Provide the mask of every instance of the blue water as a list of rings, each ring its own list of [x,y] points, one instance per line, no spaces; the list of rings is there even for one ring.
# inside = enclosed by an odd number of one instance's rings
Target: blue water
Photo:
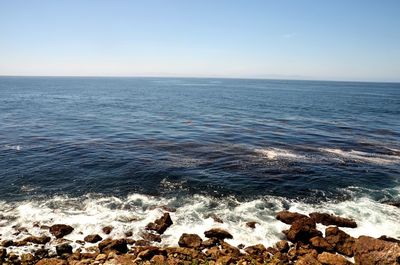
[[[265,194],[301,200],[321,201],[334,199],[344,200],[353,195],[349,190],[372,194],[376,200],[398,200],[398,194],[379,192],[398,187],[400,176],[400,84],[378,83],[220,79],[174,78],[124,78],[0,77],[0,199],[10,201],[65,194],[76,198],[89,193],[122,196],[134,193],[159,196],[171,196],[197,194],[220,197],[254,198]]]

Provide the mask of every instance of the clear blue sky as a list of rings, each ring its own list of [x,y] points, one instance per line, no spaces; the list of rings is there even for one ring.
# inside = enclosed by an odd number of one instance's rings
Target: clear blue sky
[[[260,0],[146,0],[138,1],[110,0],[106,1],[96,0],[0,0],[0,75],[35,75],[184,76],[237,77],[383,81],[400,81],[400,0],[336,0],[332,1],[318,0],[278,0],[274,1]]]

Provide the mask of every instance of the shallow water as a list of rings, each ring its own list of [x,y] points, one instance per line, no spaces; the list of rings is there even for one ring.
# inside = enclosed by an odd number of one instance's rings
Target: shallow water
[[[356,236],[360,234],[400,236],[398,224],[400,209],[386,203],[400,203],[400,84],[340,82],[179,78],[78,78],[0,77],[0,200],[5,210],[0,217],[0,234],[12,236],[13,226],[40,221],[43,225],[57,221],[74,224],[81,229],[97,231],[103,223],[113,223],[117,228],[115,234],[127,229],[142,229],[147,222],[160,214],[161,210],[152,208],[158,205],[170,205],[178,210],[172,214],[176,224],[167,231],[162,242],[176,242],[177,232],[198,231],[200,235],[205,228],[217,225],[229,228],[235,236],[235,243],[273,242],[281,236],[280,231],[286,226],[274,220],[275,212],[282,209],[291,209],[303,212],[321,210],[355,218],[360,227],[350,232]],[[211,218],[204,218],[209,213],[216,213],[224,220],[224,224],[215,224]],[[261,224],[253,232],[244,226],[245,221],[257,221]],[[132,223],[121,221],[125,216],[138,217]],[[32,226],[30,233],[41,233]]]

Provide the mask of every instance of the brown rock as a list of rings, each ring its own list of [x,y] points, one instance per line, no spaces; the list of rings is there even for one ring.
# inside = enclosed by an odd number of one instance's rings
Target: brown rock
[[[327,227],[325,231],[325,238],[327,242],[334,246],[335,250],[340,254],[345,255],[351,257],[354,255],[354,247],[355,239],[341,230],[336,227]]]
[[[215,246],[219,244],[219,240],[216,238],[212,238],[208,239],[202,242],[202,246],[205,248],[209,248]]]
[[[36,265],[68,265],[67,261],[65,260],[54,258],[48,258],[50,259],[44,258],[46,259],[43,259],[37,262]]]
[[[104,233],[108,235],[109,234],[112,232],[113,228],[112,226],[106,226],[102,228],[102,230]]]
[[[284,210],[285,211],[278,212],[276,216],[276,219],[280,220],[280,221],[285,223],[287,224],[291,224],[295,221],[299,219],[306,218],[308,218],[308,216],[296,212],[292,212]]]
[[[298,261],[294,264],[299,265],[322,265],[313,255],[309,254],[302,256],[297,260]]]
[[[310,213],[309,215],[316,223],[320,223],[324,225],[334,225],[340,227],[345,227],[356,228],[357,226],[356,222],[354,220],[337,216],[331,214],[325,213],[321,213],[313,212],[315,213]]]
[[[318,261],[322,263],[324,265],[351,265],[352,263],[345,258],[343,256],[326,252],[322,252],[324,253],[318,255]]]
[[[128,251],[127,244],[125,239],[116,239],[114,240],[109,238],[104,240],[98,244],[98,247],[101,253],[108,253],[112,251],[114,251],[118,253],[125,253]]]
[[[162,255],[155,255],[155,257],[154,255],[150,261],[151,264],[159,265],[163,265],[166,264],[166,258]]]
[[[143,249],[138,253],[137,257],[143,260],[150,260],[153,256],[158,255],[165,255],[166,253],[166,251],[157,247],[153,246],[148,246]]]
[[[286,236],[289,241],[294,242],[301,241],[306,242],[311,238],[315,236],[322,236],[322,233],[316,229],[316,225],[315,222],[310,218],[306,217],[304,218],[298,219],[293,222],[289,230],[283,232],[287,235]]]
[[[68,225],[61,224],[57,224],[52,226],[49,228],[50,233],[56,237],[57,238],[61,238],[65,236],[66,235],[70,234],[74,229],[74,228]]]
[[[204,232],[204,233],[207,238],[216,238],[221,240],[228,239],[232,239],[233,237],[230,233],[225,230],[218,228],[214,228]]]
[[[28,243],[29,242],[36,244],[44,244],[48,243],[51,239],[50,237],[46,236],[42,236],[38,237],[34,236],[30,236],[26,238],[21,241]]]
[[[320,252],[325,251],[329,251],[329,252],[334,250],[334,246],[331,244],[324,238],[320,236],[316,236],[316,237],[311,238],[309,242],[314,248]]]
[[[163,213],[165,214],[154,222],[153,223],[149,223],[146,227],[147,230],[152,230],[157,232],[160,234],[164,233],[167,228],[173,224],[173,223],[170,217],[169,213]]]
[[[161,236],[157,234],[149,233],[142,233],[141,236],[144,240],[151,242],[161,242]]]
[[[280,240],[280,241],[276,243],[276,248],[281,252],[287,252],[289,249],[289,245],[288,241],[284,240]]]
[[[183,233],[180,238],[178,242],[178,244],[180,247],[197,248],[201,246],[202,244],[202,239],[196,234],[189,234]]]
[[[21,261],[22,265],[33,265],[35,262],[35,257],[30,253],[25,253],[21,255]]]
[[[220,248],[218,246],[214,246],[210,248],[205,251],[206,256],[211,257],[213,259],[215,259],[219,257],[220,255]]]
[[[370,237],[364,236],[360,236],[355,242],[354,246],[355,252],[355,263],[361,265],[373,265],[378,264],[382,265],[391,264],[400,264],[400,244],[395,243],[377,239]]]
[[[0,262],[4,261],[4,260],[7,256],[7,250],[4,248],[0,248]]]
[[[258,222],[252,221],[250,222],[248,222],[247,221],[246,226],[250,228],[255,229],[256,225],[257,223],[258,225]]]
[[[6,240],[2,241],[1,245],[4,247],[8,247],[14,245],[14,241],[12,240]]]
[[[251,246],[244,248],[244,250],[245,252],[252,256],[261,256],[266,250],[265,246],[262,244],[259,244]]]
[[[223,220],[215,214],[213,213],[211,214],[209,214],[204,217],[207,218],[212,218],[215,222],[219,223],[223,223]]]
[[[132,231],[128,231],[124,233],[126,237],[130,237],[134,234],[133,233]]]
[[[56,246],[56,251],[58,256],[61,256],[65,254],[72,254],[72,246],[67,243],[59,245]]]
[[[123,254],[125,255],[116,255],[112,257],[109,256],[109,260],[104,264],[111,265],[136,265],[135,258],[134,256],[127,254]],[[96,264],[95,262],[94,264]]]
[[[378,239],[390,242],[399,243],[400,243],[400,240],[395,238],[389,237],[385,235],[382,236],[378,238]]]
[[[216,261],[216,265],[226,265],[231,263],[232,261],[232,257],[230,256],[220,256],[222,257],[218,257]]]
[[[151,242],[147,240],[136,240],[135,242],[135,246],[150,246],[151,244]]]
[[[97,234],[93,234],[91,235],[87,235],[84,239],[84,241],[91,243],[96,243],[102,240],[102,237]]]
[[[224,255],[231,256],[229,257],[236,258],[240,256],[240,250],[237,248],[223,241],[221,243],[221,253]]]
[[[48,249],[42,248],[35,250],[34,253],[35,258],[39,260],[41,259],[48,258],[49,256]]]

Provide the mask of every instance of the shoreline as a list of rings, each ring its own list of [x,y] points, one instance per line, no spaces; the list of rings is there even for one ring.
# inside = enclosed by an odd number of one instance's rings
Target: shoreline
[[[124,237],[111,237],[113,226],[105,226],[96,234],[88,234],[80,231],[81,239],[72,241],[65,238],[76,229],[68,224],[54,224],[50,226],[37,223],[33,226],[42,232],[40,236],[28,236],[21,240],[16,240],[18,235],[28,231],[23,227],[15,227],[15,239],[6,239],[1,236],[0,259],[3,264],[17,264],[28,265],[33,264],[46,265],[123,264],[301,264],[325,264],[329,265],[350,264],[397,264],[400,260],[400,240],[383,235],[379,239],[367,236],[352,237],[342,229],[355,229],[358,225],[354,220],[326,213],[315,212],[308,215],[284,210],[276,213],[276,219],[287,225],[288,229],[282,231],[282,240],[276,242],[270,246],[259,243],[251,246],[242,244],[234,245],[229,243],[234,237],[231,232],[223,228],[223,221],[216,215],[207,216],[213,219],[215,223],[212,228],[199,234],[188,231],[179,235],[179,240],[174,244],[163,244],[162,239],[163,233],[174,228],[174,221],[169,212],[175,211],[165,206],[162,210],[162,216],[147,224],[144,229],[139,235],[135,235],[130,231],[126,231]],[[259,224],[254,221],[244,223],[249,230],[255,229]],[[138,237],[142,239],[132,239]],[[325,230],[321,229],[324,225]]]

